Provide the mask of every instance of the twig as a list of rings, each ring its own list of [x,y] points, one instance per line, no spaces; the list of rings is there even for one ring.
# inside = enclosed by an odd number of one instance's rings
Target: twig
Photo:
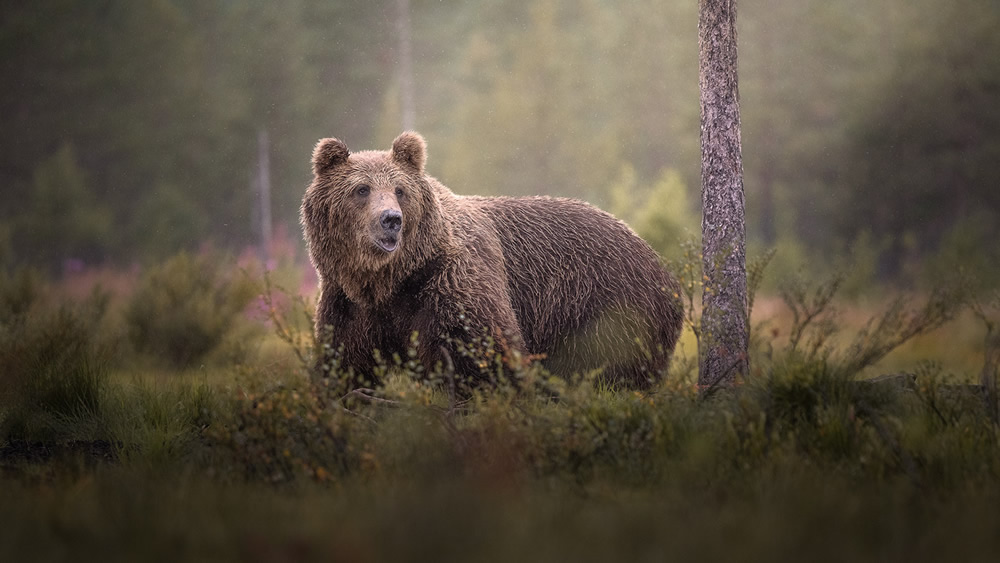
[[[274,288],[271,283],[269,274],[265,271],[264,276],[265,290],[261,295],[267,308],[268,319],[274,324],[276,334],[280,339],[291,347],[296,356],[303,366],[309,366],[310,363],[302,349],[300,340],[296,336],[292,329],[284,323],[275,306],[272,294]],[[310,321],[308,312],[303,305],[303,312]]]
[[[377,391],[367,388],[359,388],[351,391],[342,396],[338,401],[342,402],[349,397],[355,396],[375,404],[381,404],[394,407],[398,407],[403,404],[399,401],[381,398],[374,395]]]
[[[737,358],[726,370],[722,371],[718,377],[710,384],[702,389],[700,389],[701,395],[703,398],[707,398],[714,393],[717,387],[719,387],[722,382],[730,372],[735,370],[740,363],[745,360],[745,356],[741,354]]]
[[[832,299],[838,290],[843,280],[842,276],[836,276],[828,282],[817,287],[811,301],[806,295],[805,288],[798,283],[794,283],[785,287],[781,291],[782,297],[786,304],[790,308],[793,315],[793,321],[789,339],[790,346],[789,351],[795,351],[803,335],[810,324],[827,311]]]
[[[346,412],[350,414],[365,420],[373,425],[377,425],[377,421],[371,417],[350,409],[341,405],[341,408]]]
[[[446,414],[450,417],[453,413],[455,409],[456,403],[455,374],[454,365],[450,355],[444,346],[440,346],[439,350],[442,354],[445,364],[445,374],[447,378],[449,386],[449,408]]]

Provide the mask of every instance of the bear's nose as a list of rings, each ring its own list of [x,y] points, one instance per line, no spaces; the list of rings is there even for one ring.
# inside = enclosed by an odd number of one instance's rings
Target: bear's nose
[[[387,210],[382,212],[380,219],[380,224],[385,230],[394,231],[399,231],[401,227],[402,216],[400,212],[395,210]]]

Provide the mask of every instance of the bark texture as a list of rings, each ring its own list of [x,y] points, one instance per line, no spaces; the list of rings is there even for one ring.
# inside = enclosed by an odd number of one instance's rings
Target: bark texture
[[[731,384],[737,377],[746,375],[749,368],[747,353],[748,344],[747,289],[745,258],[745,213],[737,69],[736,0],[700,0],[699,31],[700,61],[702,182],[702,222],[704,283],[701,349],[699,371],[699,385],[706,387]]]

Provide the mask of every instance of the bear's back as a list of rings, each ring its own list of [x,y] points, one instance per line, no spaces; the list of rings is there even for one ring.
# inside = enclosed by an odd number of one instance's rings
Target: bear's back
[[[678,290],[673,279],[662,267],[655,251],[626,225],[609,214],[581,201],[538,196],[521,198],[464,197],[492,221],[501,242],[512,302],[529,353],[551,354],[604,316],[614,314],[631,316],[620,337],[626,340],[640,339],[672,344],[676,340],[680,319],[679,303],[672,297]]]

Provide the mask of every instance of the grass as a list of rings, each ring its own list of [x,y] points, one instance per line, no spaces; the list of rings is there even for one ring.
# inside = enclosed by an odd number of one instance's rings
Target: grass
[[[571,385],[557,398],[492,395],[479,398],[465,413],[450,419],[436,407],[447,399],[399,379],[385,396],[402,402],[391,407],[352,405],[355,414],[329,407],[327,418],[309,419],[315,404],[306,387],[275,389],[234,398],[199,386],[115,391],[137,432],[117,434],[123,442],[115,462],[89,463],[85,453],[7,466],[0,493],[0,558],[110,559],[413,560],[504,560],[692,558],[703,560],[806,558],[813,560],[984,560],[998,549],[996,503],[1000,498],[997,429],[961,397],[933,396],[935,383],[904,396],[816,380],[795,372],[702,402],[688,387],[664,389],[653,398]]]
[[[16,483],[2,491],[0,553],[8,560],[21,560],[28,553],[42,559],[107,560],[249,559],[258,560],[432,560],[550,561],[555,560],[769,560],[802,559],[820,561],[987,560],[999,548],[995,533],[996,494],[957,493],[946,501],[926,499],[905,485],[890,483],[877,487],[859,487],[808,473],[782,474],[773,487],[743,493],[657,488],[640,491],[596,490],[585,494],[537,484],[499,490],[472,480],[413,484],[390,483],[377,488],[363,482],[342,490],[311,484],[291,491],[251,485],[221,485],[189,478],[156,479],[112,467],[98,471],[95,476],[43,490]]]
[[[461,560],[845,560],[874,561],[991,560],[999,550],[1000,424],[980,389],[956,385],[947,370],[927,363],[908,365],[914,378],[865,385],[856,381],[900,353],[917,338],[984,338],[969,327],[976,315],[939,325],[941,308],[917,306],[877,315],[866,337],[849,309],[830,318],[843,325],[838,337],[825,337],[827,324],[795,324],[779,318],[757,332],[753,360],[755,375],[736,388],[700,396],[683,361],[653,394],[620,391],[586,378],[569,382],[552,378],[535,366],[523,370],[518,388],[503,385],[460,399],[398,367],[380,389],[346,395],[324,380],[312,381],[299,357],[308,325],[292,307],[264,337],[235,316],[230,326],[216,328],[220,350],[234,334],[254,335],[255,345],[236,354],[206,351],[197,366],[155,361],[147,348],[122,357],[106,352],[129,341],[127,315],[114,315],[116,302],[98,294],[81,302],[50,303],[43,283],[4,280],[0,287],[4,391],[0,404],[0,560]],[[761,315],[776,310],[773,300],[761,297],[755,308]],[[784,339],[798,333],[795,349]]]

